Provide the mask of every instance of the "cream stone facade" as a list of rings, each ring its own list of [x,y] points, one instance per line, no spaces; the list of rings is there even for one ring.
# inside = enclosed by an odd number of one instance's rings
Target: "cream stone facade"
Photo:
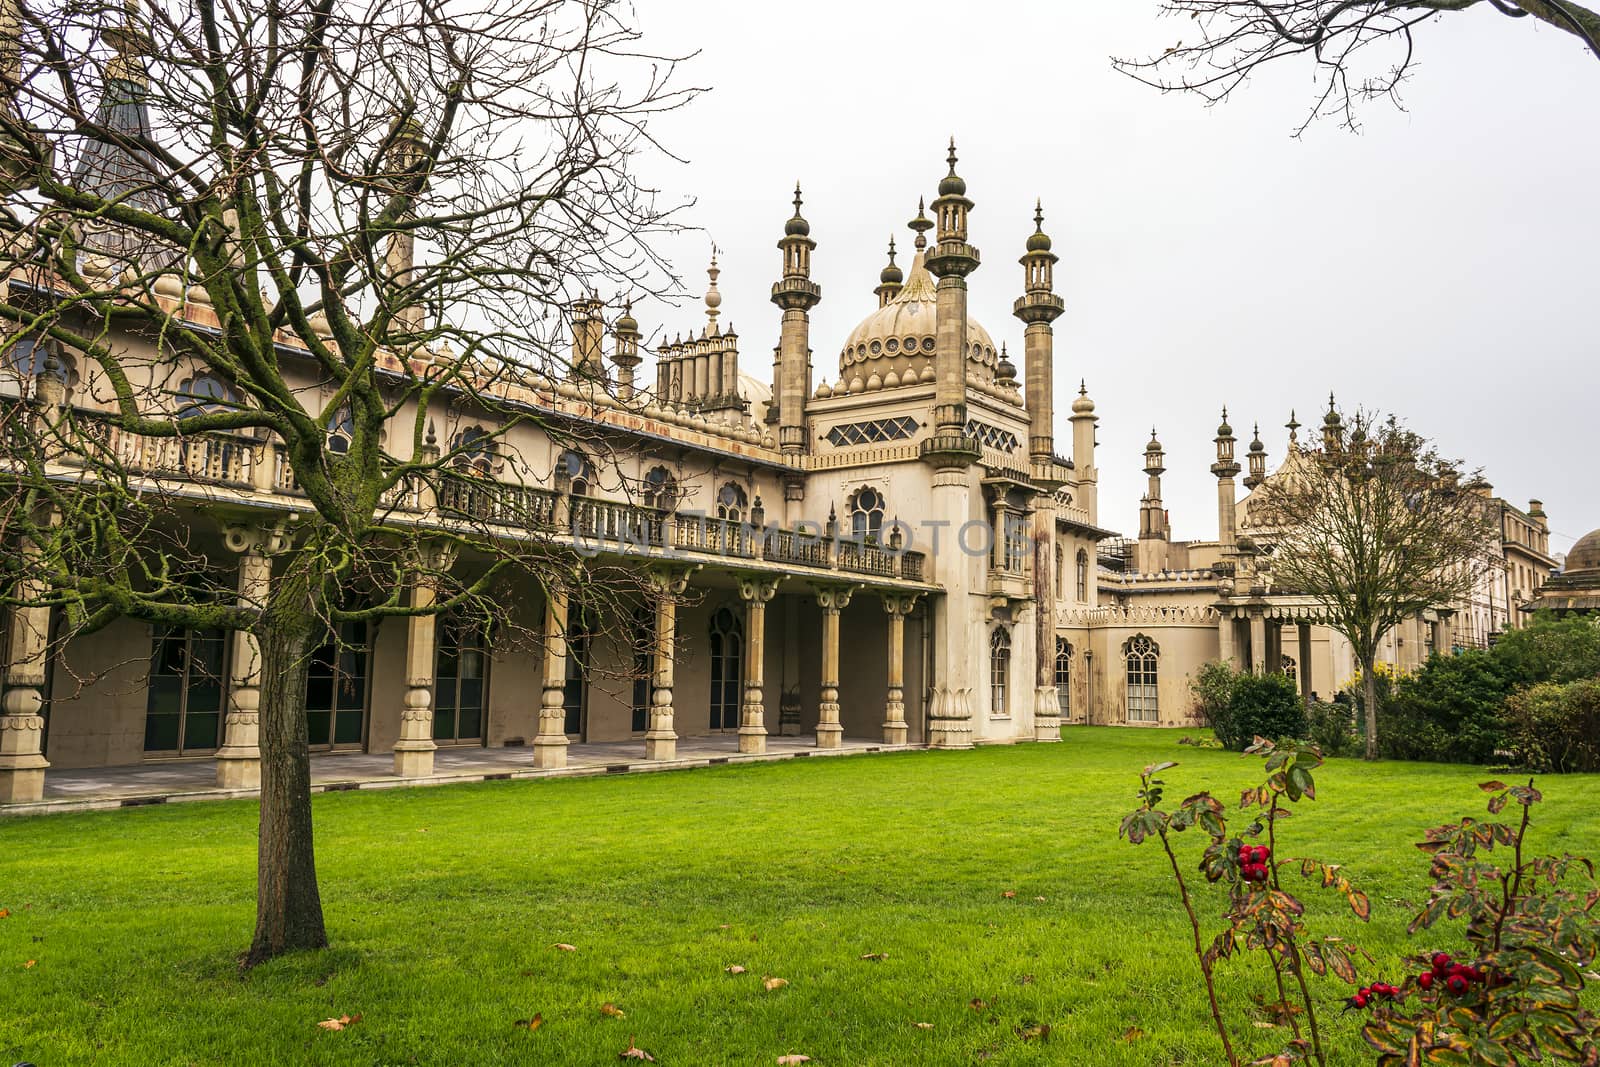
[[[540,647],[513,652],[449,617],[392,619],[329,643],[314,659],[306,695],[313,751],[393,752],[397,776],[426,777],[440,746],[523,747],[530,766],[560,768],[572,742],[634,743],[647,760],[672,760],[679,738],[726,733],[743,753],[762,753],[770,735],[806,735],[826,749],[847,737],[938,748],[1061,739],[1063,724],[1177,725],[1192,722],[1191,677],[1209,660],[1296,674],[1305,693],[1329,697],[1353,672],[1348,646],[1321,626],[1314,605],[1272,592],[1270,577],[1246,565],[1250,495],[1238,496],[1232,428],[1217,431],[1218,539],[1174,542],[1161,496],[1165,452],[1154,434],[1143,458],[1149,484],[1132,542],[1101,525],[1095,406],[1081,381],[1062,419],[1055,416],[1057,364],[1093,365],[1054,353],[1051,323],[1064,312],[1041,210],[1020,245],[1020,378],[1005,341],[968,314],[966,279],[982,262],[969,237],[970,200],[952,146],[936,198],[913,217],[910,264],[897,266],[894,245],[860,324],[841,341],[835,385],[815,376],[809,312],[824,295],[810,276],[814,242],[798,188],[783,233],[772,300],[781,313],[771,387],[746,371],[737,333],[725,326],[713,259],[702,330],[656,350],[653,383],[640,381],[642,329],[630,312],[585,300],[573,309],[570,369],[505,391],[504,402],[539,411],[552,426],[583,425],[585,443],[520,424],[441,484],[395,494],[392,524],[416,537],[463,518],[568,547],[580,557],[636,568],[648,589],[622,618],[589,619],[582,586],[546,592],[530,577],[515,600]],[[258,781],[259,658],[249,635],[173,631],[126,619],[47,652],[50,613],[37,607],[10,614],[0,728],[0,803],[37,799],[50,769],[214,759],[220,785],[248,789]],[[184,501],[196,545],[233,573],[243,600],[262,597],[305,502],[277,443],[219,435],[175,443],[127,436],[108,426],[106,439],[128,468]],[[25,340],[11,347],[3,388],[15,402],[67,405],[92,423],[106,393],[69,352],[37,353]],[[1516,622],[1508,606],[1533,596],[1549,563],[1542,510],[1506,508],[1506,565],[1490,630]],[[1391,658],[1402,665],[1460,642],[1447,610],[1396,633]],[[220,385],[183,360],[148,358],[153,390],[179,406]],[[219,325],[203,294],[165,276],[154,293],[169,311],[204,329]],[[466,401],[423,447],[459,447],[496,418]],[[331,394],[289,340],[282,354],[312,408]],[[1247,491],[1269,476],[1259,434],[1248,452]],[[127,335],[118,343],[157,356],[151,338]],[[643,654],[625,639],[631,631],[650,634]],[[448,351],[408,356],[412,361],[449,360]]]

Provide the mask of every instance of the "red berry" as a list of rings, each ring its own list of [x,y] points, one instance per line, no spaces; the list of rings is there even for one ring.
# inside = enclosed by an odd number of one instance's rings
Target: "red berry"
[[[1268,847],[1264,846],[1255,846],[1253,849],[1253,861],[1259,864],[1264,863],[1270,858],[1270,851]]]
[[[1253,850],[1248,846],[1241,846],[1238,852],[1238,862],[1243,865],[1249,864],[1253,859]]]
[[[1431,972],[1424,972],[1418,975],[1417,981],[1420,988],[1425,991],[1430,989],[1434,981],[1434,974]]]
[[[1476,983],[1480,983],[1484,981],[1485,976],[1483,972],[1474,965],[1465,969],[1465,976],[1470,981]]]
[[[1369,1001],[1369,997],[1366,991],[1362,991],[1355,994],[1352,1000],[1357,1008],[1365,1008]]]
[[[1448,953],[1438,952],[1432,956],[1432,964],[1436,974],[1442,974],[1449,968],[1452,962],[1452,958]]]
[[[1465,992],[1468,987],[1468,982],[1462,975],[1451,975],[1446,984],[1449,991],[1454,994],[1460,994]]]

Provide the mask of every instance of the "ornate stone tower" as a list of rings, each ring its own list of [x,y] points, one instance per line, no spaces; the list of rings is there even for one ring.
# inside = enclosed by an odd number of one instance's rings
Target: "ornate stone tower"
[[[1144,470],[1148,477],[1147,492],[1141,501],[1139,537],[1136,560],[1137,569],[1142,574],[1156,574],[1168,569],[1168,551],[1169,535],[1167,517],[1161,495],[1161,477],[1164,472],[1164,450],[1153,426],[1151,437],[1145,448],[1145,463]]]
[[[630,300],[614,327],[615,346],[613,361],[617,368],[617,385],[619,399],[626,401],[633,400],[635,393],[635,372],[641,360],[638,350],[639,332],[638,322],[632,317]]]
[[[1042,203],[1036,203],[1036,230],[1027,240],[1025,254],[1019,261],[1024,268],[1024,295],[1016,300],[1013,314],[1025,324],[1026,404],[1030,420],[1030,456],[1035,464],[1052,463],[1054,451],[1053,424],[1053,332],[1051,323],[1064,312],[1064,299],[1053,292],[1053,266],[1060,258],[1051,252],[1052,242],[1042,229]]]
[[[1343,447],[1344,433],[1341,417],[1337,409],[1334,394],[1330,391],[1328,409],[1323,418],[1323,449],[1330,453],[1338,451]]]
[[[902,290],[904,278],[903,272],[895,262],[896,250],[893,236],[889,238],[888,255],[888,263],[880,273],[880,284],[874,291],[879,299],[879,308],[885,307]]]
[[[1253,490],[1265,481],[1266,461],[1267,457],[1265,447],[1260,437],[1258,422],[1253,428],[1253,438],[1249,446],[1247,458],[1249,473],[1242,482],[1247,490]]]
[[[602,356],[603,322],[600,316],[601,302],[593,297],[584,297],[572,303],[572,347],[570,374],[575,379],[603,381],[605,377],[605,370]]]
[[[1097,488],[1097,469],[1095,465],[1096,431],[1097,416],[1095,404],[1086,392],[1086,383],[1081,379],[1079,395],[1072,405],[1073,442],[1072,459],[1077,481],[1077,503],[1088,512],[1090,523],[1098,523]]]
[[[1236,488],[1234,480],[1241,469],[1235,458],[1235,438],[1227,420],[1227,411],[1225,406],[1222,411],[1222,419],[1215,438],[1217,460],[1210,468],[1218,480],[1218,502],[1219,542],[1224,562],[1236,557],[1237,548],[1236,525]]]
[[[779,377],[776,390],[779,419],[778,441],[781,452],[793,462],[807,451],[805,406],[810,390],[809,310],[821,301],[820,285],[810,280],[810,256],[816,245],[809,236],[810,226],[801,213],[802,200],[800,187],[797,181],[794,200],[795,213],[785,224],[785,235],[777,244],[783,255],[783,275],[772,287],[771,301],[782,310],[778,359]],[[804,479],[797,474],[785,482],[785,521],[791,525],[799,519],[798,506],[804,492]]]
[[[930,273],[937,277],[935,436],[924,445],[924,453],[938,469],[965,468],[979,455],[977,447],[966,436],[966,372],[968,311],[966,277],[979,267],[979,251],[968,243],[968,214],[974,205],[966,196],[966,183],[955,172],[957,158],[952,137],[948,157],[949,171],[938,186],[939,196],[933,203],[936,227],[936,242],[925,262]]]

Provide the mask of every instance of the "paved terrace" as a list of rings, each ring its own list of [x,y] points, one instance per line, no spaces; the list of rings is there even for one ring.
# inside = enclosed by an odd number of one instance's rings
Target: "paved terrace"
[[[570,744],[567,768],[534,769],[531,747],[440,747],[435,754],[435,774],[404,779],[393,774],[393,753],[318,753],[311,756],[312,793],[431,786],[464,782],[653,772],[729,764],[921,749],[921,745],[886,745],[879,742],[845,739],[839,750],[816,749],[814,736],[768,736],[765,755],[738,754],[736,734],[679,739],[677,760],[645,761],[640,741]],[[0,806],[0,816],[8,816],[111,809],[169,803],[256,797],[257,790],[227,790],[216,787],[216,761],[208,759],[158,761],[138,765],[47,771],[42,802]]]

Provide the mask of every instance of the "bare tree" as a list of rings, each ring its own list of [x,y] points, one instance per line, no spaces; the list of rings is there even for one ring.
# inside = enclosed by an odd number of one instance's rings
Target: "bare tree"
[[[650,241],[676,224],[632,171],[638,153],[655,149],[648,123],[694,94],[671,83],[676,61],[643,50],[626,5],[607,0],[200,0],[195,3],[4,0],[0,16],[0,133],[7,193],[0,225],[9,284],[0,301],[7,359],[39,387],[4,408],[1,604],[60,618],[60,642],[126,616],[164,626],[237,630],[260,652],[261,801],[257,924],[247,962],[326,944],[313,852],[305,687],[310,652],[344,625],[452,612],[515,630],[513,576],[625,601],[626,571],[580,560],[561,540],[547,497],[517,487],[549,479],[519,453],[529,429],[607,444],[587,414],[606,401],[597,292],[652,292],[672,283]],[[270,579],[251,586],[222,575],[205,520],[224,525]],[[295,493],[301,505],[266,518],[219,484]]]
[[[1344,126],[1355,129],[1357,103],[1385,98],[1399,105],[1398,91],[1414,62],[1417,34],[1440,17],[1481,7],[1513,19],[1532,19],[1575,37],[1600,61],[1600,10],[1568,0],[1163,0],[1161,12],[1182,20],[1181,39],[1154,57],[1112,59],[1116,69],[1163,91],[1182,90],[1196,93],[1213,103],[1226,99],[1258,69],[1274,61],[1307,56],[1316,68],[1316,100],[1296,136],[1320,116],[1337,116]]]
[[[1276,590],[1307,595],[1321,604],[1329,626],[1349,641],[1361,668],[1365,694],[1365,756],[1377,758],[1375,662],[1381,641],[1395,626],[1428,610],[1449,607],[1473,589],[1487,568],[1494,534],[1486,496],[1477,490],[1478,480],[1394,419],[1357,414],[1346,436],[1341,418],[1331,411],[1322,450],[1298,450],[1279,472],[1259,487],[1251,501],[1251,521],[1271,546],[1270,567]]]

